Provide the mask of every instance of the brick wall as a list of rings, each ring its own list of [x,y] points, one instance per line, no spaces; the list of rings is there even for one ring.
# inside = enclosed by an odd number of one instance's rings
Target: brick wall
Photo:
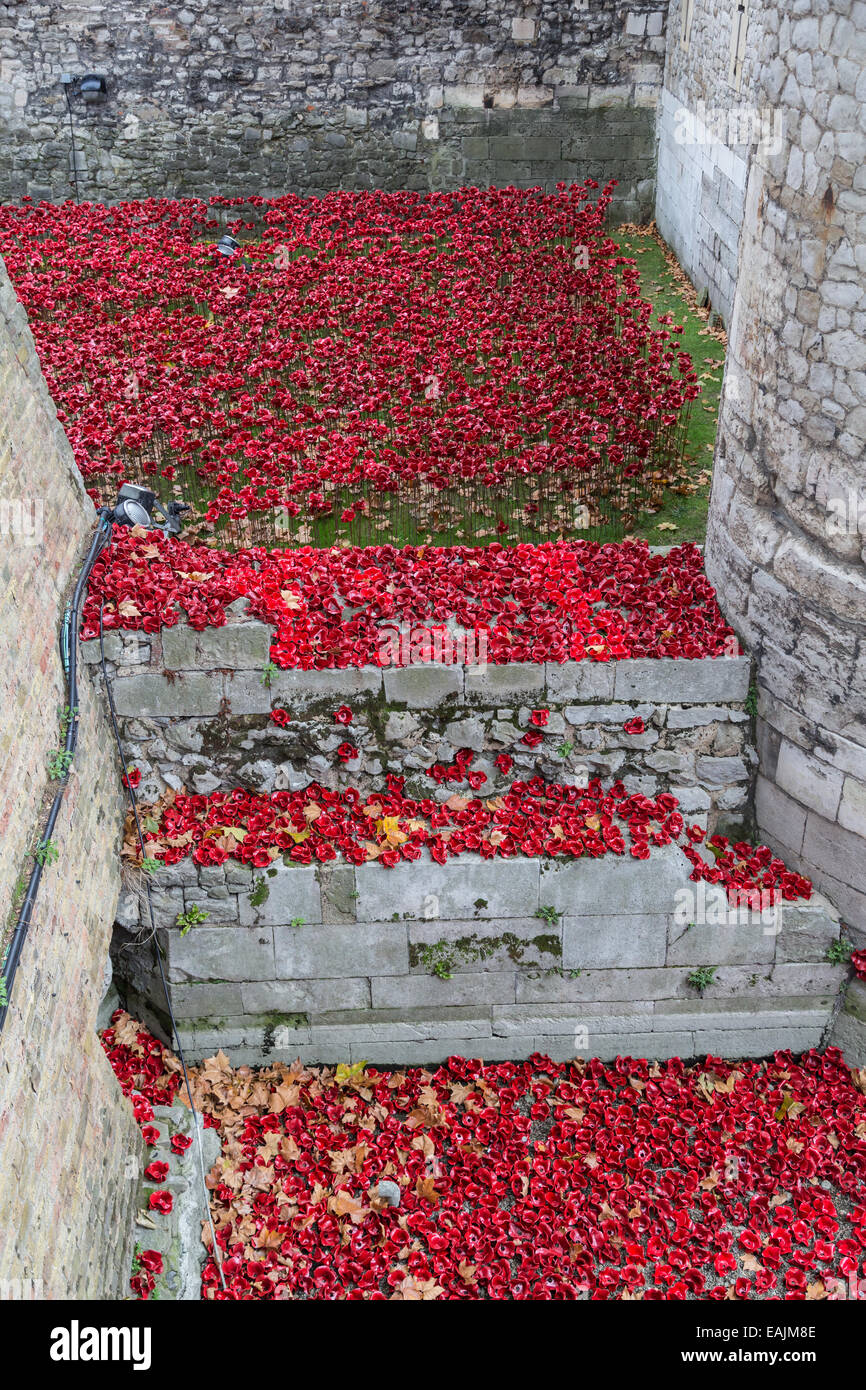
[[[128,1284],[132,1244],[132,1206],[138,1191],[139,1132],[97,1040],[94,1023],[104,984],[111,926],[119,889],[118,838],[122,814],[121,791],[104,715],[86,669],[80,687],[80,731],[76,762],[54,838],[60,858],[45,869],[0,1043],[0,1287],[38,1290],[52,1298],[117,1296]],[[44,825],[47,764],[49,750],[62,746],[57,708],[67,703],[57,640],[64,603],[93,529],[94,516],[45,386],[25,317],[0,262],[0,500],[4,532],[0,554],[0,721],[0,761],[3,795],[0,817],[0,897],[6,934],[14,916],[17,880],[30,877],[32,848]]]
[[[6,158],[0,176],[0,198],[19,199],[25,192],[57,202],[73,194],[71,139],[61,73],[106,75],[107,100],[94,106],[72,98],[81,197],[98,201],[181,194],[320,193],[336,188],[430,189],[470,184],[554,185],[557,180],[621,179],[614,214],[624,218],[651,215],[654,184],[654,112],[661,80],[667,0],[549,0],[526,7],[522,0],[424,0],[409,6],[397,0],[280,0],[275,4],[208,4],[201,0],[157,6],[150,0],[113,1],[89,10],[65,1],[52,6],[10,6],[0,41],[0,121]]]

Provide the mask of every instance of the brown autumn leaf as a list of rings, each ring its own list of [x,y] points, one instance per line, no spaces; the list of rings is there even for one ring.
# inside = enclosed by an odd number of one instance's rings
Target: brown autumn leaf
[[[702,1098],[710,1104],[714,1103],[714,1086],[709,1074],[705,1072],[701,1072],[698,1078],[697,1089]]]
[[[439,1197],[436,1191],[434,1177],[419,1178],[416,1181],[415,1191],[416,1195],[422,1200],[429,1202],[433,1207],[437,1207],[439,1203]]]
[[[431,1301],[437,1299],[444,1291],[440,1285],[433,1279],[419,1280],[408,1274],[391,1296],[391,1301]]]
[[[352,1224],[357,1225],[364,1221],[371,1209],[360,1200],[344,1190],[340,1190],[332,1195],[328,1200],[328,1209],[337,1216],[349,1216]]]

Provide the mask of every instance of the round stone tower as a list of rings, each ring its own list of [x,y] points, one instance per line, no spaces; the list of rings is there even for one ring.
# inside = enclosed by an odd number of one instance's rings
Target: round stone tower
[[[758,44],[755,93],[765,120],[765,139],[752,151],[708,529],[707,568],[727,616],[757,659],[759,772],[755,810],[762,837],[836,903],[857,945],[866,941],[866,362],[866,4],[859,0],[815,0],[791,5],[764,4],[754,16],[748,41]]]

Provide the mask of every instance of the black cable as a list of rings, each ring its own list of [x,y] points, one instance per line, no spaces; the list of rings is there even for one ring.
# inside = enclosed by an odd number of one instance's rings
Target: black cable
[[[217,1267],[223,1291],[226,1286],[211,1213],[208,1189],[206,1185],[198,1115],[193,1098],[190,1080],[173,1010],[163,965],[154,916],[150,881],[145,877],[145,887],[155,953],[171,1025],[171,1031],[174,1045],[181,1064],[189,1103],[193,1118],[193,1128],[196,1139],[198,1159],[213,1247],[213,1258]],[[142,831],[134,789],[126,772],[126,764],[117,719],[115,702],[106,666],[104,647],[103,605],[101,602],[99,630],[100,656],[112,728],[134,817],[143,862],[148,857]]]
[[[69,84],[64,82],[64,91],[67,105],[69,120],[71,138],[72,154],[72,167],[75,185],[76,195],[76,204],[80,204],[80,194],[78,178],[76,145],[75,138],[73,116],[71,104],[69,96]]]
[[[79,573],[72,598],[66,609],[60,638],[61,654],[67,685],[66,731],[64,749],[64,768],[60,786],[52,804],[37,853],[49,845],[65,794],[78,738],[78,707],[77,654],[83,602],[94,565],[100,554],[110,543],[112,535],[111,511],[102,507],[99,511],[99,524]],[[11,991],[31,921],[33,907],[42,877],[44,861],[36,858],[14,932],[4,957],[0,978],[5,986],[5,1002],[0,1009],[0,1031],[7,1016]],[[192,1116],[203,1191],[213,1242],[213,1256],[224,1291],[226,1284],[211,1214],[209,1196],[205,1179],[200,1128],[187,1068],[179,1038],[157,940],[150,887],[147,882],[146,889],[157,958],[177,1052],[181,1062]],[[114,735],[125,774],[125,761],[118,728],[113,694],[106,669],[104,647],[103,603],[101,604],[99,636],[101,663]],[[124,777],[131,800],[143,858],[146,852],[133,788]]]
[[[89,578],[96,560],[111,538],[111,525],[104,513],[79,574],[72,599],[66,609],[61,635],[61,653],[67,685],[66,732],[63,753],[64,766],[59,787],[52,804],[41,840],[37,846],[35,862],[12,936],[5,954],[0,974],[5,988],[5,1001],[0,1008],[0,1031],[3,1027],[8,1012],[10,995],[31,920],[32,912],[41,881],[46,854],[65,794],[78,738],[77,679],[77,640],[81,619],[81,609]]]

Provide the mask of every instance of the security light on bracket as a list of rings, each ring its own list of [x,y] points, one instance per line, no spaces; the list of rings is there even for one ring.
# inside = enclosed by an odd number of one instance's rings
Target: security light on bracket
[[[77,77],[65,72],[61,77],[61,83],[66,89],[68,98],[70,91],[76,95],[80,95],[85,104],[95,104],[104,100],[107,94],[107,85],[105,75],[90,73]]]
[[[124,483],[119,490],[117,502],[109,517],[115,524],[132,527],[139,526],[153,530],[161,530],[166,535],[178,535],[182,526],[181,517],[182,513],[191,509],[188,504],[171,501],[165,507],[155,493],[146,488],[130,483]],[[163,520],[157,519],[158,514]]]

